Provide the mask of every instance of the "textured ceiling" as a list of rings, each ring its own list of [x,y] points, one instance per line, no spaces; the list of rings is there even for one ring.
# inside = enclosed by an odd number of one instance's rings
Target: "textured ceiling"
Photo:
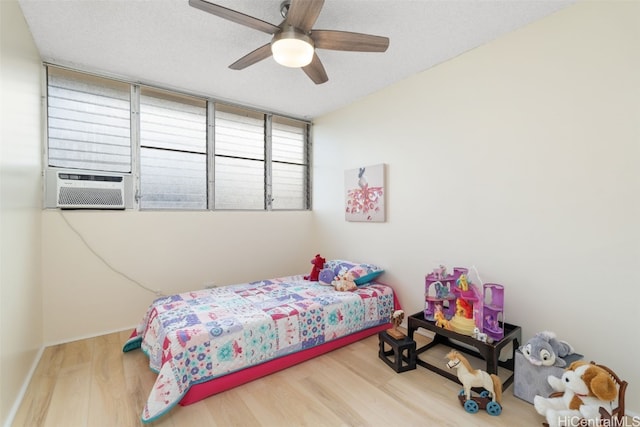
[[[314,28],[359,32],[390,37],[390,46],[386,53],[366,53],[317,50],[329,77],[327,84],[315,85],[301,70],[282,67],[270,57],[242,71],[229,70],[228,66],[244,55],[270,41],[270,35],[225,20],[189,6],[187,0],[19,0],[27,22],[44,61],[133,81],[215,98],[299,118],[310,119],[337,109],[400,80],[438,64],[572,4],[574,0],[326,0]],[[210,0],[216,3],[277,25],[281,22],[280,0]]]

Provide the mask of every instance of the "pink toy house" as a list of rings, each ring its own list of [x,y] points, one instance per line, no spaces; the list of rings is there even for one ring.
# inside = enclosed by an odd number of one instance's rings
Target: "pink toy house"
[[[438,305],[448,321],[453,319],[452,326],[458,332],[471,335],[474,326],[492,341],[500,341],[504,336],[504,329],[500,326],[504,321],[504,286],[493,283],[486,283],[481,288],[470,282],[466,283],[467,290],[460,287],[462,281],[459,280],[462,275],[467,276],[468,269],[458,267],[454,268],[452,274],[448,274],[442,265],[431,273],[425,276],[425,300],[424,319],[430,321],[435,321],[435,315]],[[463,320],[461,316],[456,316],[456,311],[459,306],[472,311],[472,319]]]

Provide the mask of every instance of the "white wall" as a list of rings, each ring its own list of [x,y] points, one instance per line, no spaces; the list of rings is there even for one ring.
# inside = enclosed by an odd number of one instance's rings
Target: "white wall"
[[[146,287],[168,294],[200,289],[212,281],[219,285],[244,282],[294,274],[308,273],[311,269],[310,260],[316,252],[315,245],[310,236],[313,217],[311,212],[147,212],[123,211],[110,212],[49,210],[42,213],[43,246],[44,338],[45,344],[64,342],[132,327],[140,321],[148,306],[157,296],[118,273],[123,273]]]
[[[628,408],[640,412],[640,372],[633,349],[638,347],[637,323],[640,292],[637,279],[640,256],[640,175],[637,170],[640,152],[640,2],[582,2],[317,120],[314,127],[315,159],[315,211],[323,255],[381,264],[388,271],[382,278],[395,286],[407,313],[423,310],[424,275],[437,265],[477,267],[484,281],[506,285],[506,321],[522,326],[525,341],[540,330],[553,330],[589,359],[608,365],[631,384],[627,396]],[[343,170],[380,163],[387,164],[387,223],[348,223],[344,221]]]
[[[40,245],[41,161],[40,59],[17,2],[2,0],[0,4],[1,31],[0,68],[1,101],[0,182],[0,424],[4,424],[13,410],[25,379],[32,368],[42,344],[42,296],[40,280]]]

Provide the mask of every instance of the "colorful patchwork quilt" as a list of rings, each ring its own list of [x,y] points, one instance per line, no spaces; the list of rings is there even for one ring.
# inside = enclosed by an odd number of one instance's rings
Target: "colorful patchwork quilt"
[[[124,352],[140,347],[148,356],[150,366],[158,375],[142,413],[142,422],[151,422],[165,413],[178,403],[191,386],[304,349],[310,348],[352,333],[388,322],[394,309],[393,290],[386,285],[371,283],[352,292],[340,292],[318,282],[305,281],[301,275],[183,293],[158,299],[151,304],[143,320],[125,346]]]

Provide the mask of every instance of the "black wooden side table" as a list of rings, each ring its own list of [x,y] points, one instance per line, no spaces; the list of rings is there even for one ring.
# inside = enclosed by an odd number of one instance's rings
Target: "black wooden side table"
[[[521,327],[507,323],[503,323],[504,331],[504,337],[499,341],[491,343],[485,343],[468,336],[435,325],[433,321],[425,320],[423,312],[419,312],[408,317],[408,336],[412,339],[415,331],[420,327],[435,333],[432,341],[416,350],[418,355],[439,344],[447,346],[463,352],[483,358],[486,363],[486,371],[490,374],[497,374],[499,366],[512,372],[503,383],[504,390],[514,381],[515,359],[515,352],[521,341]],[[459,383],[457,376],[450,372],[417,357],[416,363],[419,365]],[[508,343],[512,343],[512,358],[505,362],[499,361],[500,352]],[[477,355],[466,347],[457,344],[456,341],[476,349]]]
[[[402,339],[398,340],[389,335],[385,330],[378,333],[379,341],[379,358],[398,373],[410,370],[416,369],[416,344],[414,340],[406,336]],[[385,349],[387,344],[391,348],[388,350]]]

